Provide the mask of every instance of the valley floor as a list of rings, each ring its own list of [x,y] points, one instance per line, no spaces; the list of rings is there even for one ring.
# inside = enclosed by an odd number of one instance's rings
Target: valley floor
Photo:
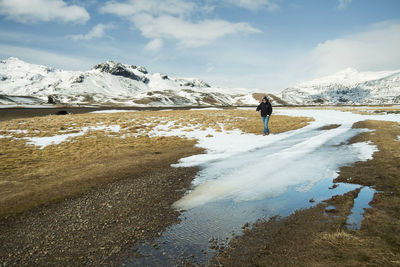
[[[45,116],[2,120],[0,127],[0,266],[32,266],[55,265],[62,266],[102,266],[141,265],[143,256],[136,246],[146,242],[159,253],[160,265],[185,264],[194,263],[229,266],[309,266],[366,265],[395,266],[400,264],[400,122],[397,108],[360,108],[345,111],[313,109],[276,109],[270,123],[271,135],[263,138],[260,116],[252,109],[225,109],[134,111],[109,111],[61,116]],[[167,255],[175,253],[161,240],[169,241],[179,237],[170,232],[195,222],[195,227],[187,229],[191,238],[184,237],[184,242],[196,242],[205,238],[206,242],[201,244],[213,248],[195,255]],[[243,226],[243,234],[230,240],[224,248],[202,233],[208,226],[222,234],[227,223],[237,224],[243,220],[251,221]],[[349,219],[358,198],[362,196],[365,189],[372,190],[373,200],[361,219],[360,230],[349,227]],[[320,193],[315,199],[305,198],[320,181],[331,180],[339,166],[340,170],[333,184],[329,198]],[[189,216],[214,212],[205,228],[197,224],[202,218]],[[186,249],[188,243],[176,243],[171,248],[179,251],[179,245]],[[296,211],[285,209],[284,205],[304,208]],[[217,252],[216,257],[202,255],[211,251]],[[258,220],[260,214],[270,214],[265,220]],[[335,187],[345,193],[335,195]],[[260,172],[266,165],[269,170]]]
[[[210,110],[192,110],[91,113],[62,116],[50,116],[7,120],[0,122],[0,263],[5,266],[62,265],[120,265],[137,242],[156,238],[170,225],[178,222],[178,212],[170,206],[183,196],[197,172],[197,168],[170,167],[180,159],[195,154],[204,153],[202,149],[195,146],[197,140],[168,135],[168,131],[203,132],[210,138],[214,138],[211,134],[238,129],[245,133],[260,133],[260,117],[252,110]],[[306,125],[312,120],[301,117],[292,117],[276,115],[271,120],[272,133],[278,133],[296,129]]]

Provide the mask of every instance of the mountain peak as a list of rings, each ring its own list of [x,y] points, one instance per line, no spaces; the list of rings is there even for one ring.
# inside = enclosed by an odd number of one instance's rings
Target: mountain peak
[[[1,60],[1,62],[5,64],[8,63],[23,63],[27,64],[27,63],[23,61],[16,57],[10,57],[4,60]]]
[[[99,72],[108,73],[116,76],[120,76],[138,81],[143,81],[141,82],[147,83],[148,82],[148,78],[144,76],[144,74],[148,74],[147,70],[143,67],[139,67],[132,65],[128,65],[113,61],[110,60],[103,63],[98,64],[93,67],[92,70],[99,71]]]
[[[165,75],[148,73],[145,67],[124,64],[110,60],[96,65],[89,71],[53,70],[47,67],[24,62],[16,58],[10,58],[0,63],[0,94],[8,96],[6,100],[0,99],[0,104],[21,103],[22,99],[34,99],[33,103],[45,103],[50,97],[61,103],[74,104],[115,104],[139,106],[157,106],[230,105],[254,105],[259,103],[252,96],[253,91],[246,89],[236,89],[212,87],[200,79],[175,77]]]
[[[287,103],[302,104],[366,104],[390,104],[399,103],[400,99],[400,70],[395,70],[391,71],[363,72],[357,70],[353,68],[348,68],[330,75],[307,81],[286,89],[281,92],[283,98]]]

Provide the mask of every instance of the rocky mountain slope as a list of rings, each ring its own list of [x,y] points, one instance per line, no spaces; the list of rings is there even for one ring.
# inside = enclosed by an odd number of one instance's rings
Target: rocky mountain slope
[[[400,104],[400,70],[392,71],[368,72],[360,72],[354,69],[349,68],[332,75],[301,83],[295,86],[283,90],[278,96],[287,103],[296,105],[325,104],[333,105],[340,104]]]
[[[0,104],[22,104],[27,105],[49,103],[76,104],[128,105],[133,106],[177,106],[212,105],[254,105],[259,102],[253,98],[254,91],[239,88],[233,89],[212,87],[200,79],[192,78],[180,78],[158,73],[151,74],[143,67],[123,64],[111,61],[96,65],[90,71],[68,71],[27,63],[16,58],[10,58],[0,61]]]

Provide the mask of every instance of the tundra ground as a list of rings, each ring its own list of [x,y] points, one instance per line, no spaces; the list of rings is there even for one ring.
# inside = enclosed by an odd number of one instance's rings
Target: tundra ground
[[[50,116],[0,121],[0,233],[0,264],[7,265],[118,265],[125,248],[141,240],[148,240],[158,235],[167,227],[177,221],[178,213],[171,208],[172,203],[178,200],[189,186],[197,171],[193,168],[171,168],[171,164],[186,156],[204,152],[195,145],[197,141],[178,137],[163,137],[151,135],[155,127],[173,122],[170,129],[179,129],[183,127],[188,131],[212,128],[218,131],[240,130],[246,133],[262,133],[262,125],[258,114],[253,110],[236,110],[147,111],[103,114],[94,113],[60,116]],[[308,124],[311,119],[276,115],[271,117],[271,133],[278,133],[299,128]],[[62,143],[48,145],[46,138],[60,138],[70,135]],[[41,146],[34,141],[42,140]]]

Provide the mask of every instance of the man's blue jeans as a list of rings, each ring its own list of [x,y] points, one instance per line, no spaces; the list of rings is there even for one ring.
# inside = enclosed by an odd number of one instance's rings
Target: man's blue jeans
[[[264,127],[264,134],[270,133],[269,132],[268,124],[269,122],[269,118],[271,117],[267,116],[266,117],[262,117],[262,119]]]

